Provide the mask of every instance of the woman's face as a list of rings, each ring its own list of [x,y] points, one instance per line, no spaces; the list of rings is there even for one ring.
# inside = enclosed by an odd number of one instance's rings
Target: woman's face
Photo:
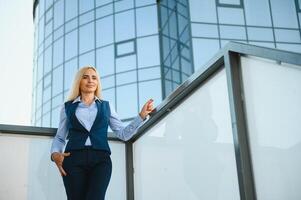
[[[81,80],[80,85],[80,89],[81,93],[94,93],[96,91],[98,83],[97,76],[96,72],[92,69],[87,69],[84,73]]]

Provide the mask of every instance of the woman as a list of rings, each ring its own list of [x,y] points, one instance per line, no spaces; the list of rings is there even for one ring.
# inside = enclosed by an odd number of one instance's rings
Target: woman
[[[110,149],[108,144],[107,133],[108,125],[116,133],[117,137],[125,141],[131,138],[148,115],[153,109],[153,100],[151,99],[146,102],[137,117],[128,125],[125,127],[108,101],[101,100],[101,85],[99,76],[95,68],[88,66],[80,69],[76,75],[68,100],[64,105],[61,110],[59,127],[53,141],[51,149],[51,158],[56,164],[62,176],[68,200],[103,200],[110,180],[112,167],[110,156]],[[65,147],[67,137],[68,143]]]

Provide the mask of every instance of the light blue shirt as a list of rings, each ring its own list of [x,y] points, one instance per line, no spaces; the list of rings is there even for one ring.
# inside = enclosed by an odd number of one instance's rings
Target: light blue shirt
[[[118,116],[114,108],[110,104],[111,115],[109,119],[109,125],[112,130],[118,138],[125,141],[130,139],[134,135],[138,129],[143,123],[143,119],[139,115],[134,119],[126,127],[123,123]],[[96,96],[94,101],[91,105],[87,105],[82,102],[79,96],[72,102],[74,103],[79,101],[78,107],[76,109],[76,116],[81,123],[89,132],[94,122],[97,114],[97,107],[96,100],[100,101]],[[67,116],[65,112],[65,108],[64,103],[60,113],[60,119],[59,124],[56,135],[53,140],[51,149],[51,153],[56,152],[63,152],[64,148],[66,144],[66,138],[68,134],[67,123]],[[91,144],[89,136],[84,144],[88,146]],[[87,133],[82,133],[85,134]]]

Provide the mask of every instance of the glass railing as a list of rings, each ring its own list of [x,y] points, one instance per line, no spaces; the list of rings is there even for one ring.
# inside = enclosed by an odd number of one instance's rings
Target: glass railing
[[[237,199],[246,200],[281,200],[285,199],[296,200],[301,199],[301,192],[298,188],[301,184],[299,172],[301,165],[301,136],[300,132],[301,112],[301,55],[294,53],[237,43],[230,43],[202,68],[206,70],[196,72],[158,106],[148,121],[140,128],[135,136],[126,143],[118,140],[110,134],[110,145],[112,150],[113,172],[106,199],[115,200],[184,200],[233,200]],[[18,200],[51,199],[66,199],[62,180],[55,166],[49,159],[49,150],[55,129],[0,125],[0,154],[1,158],[0,173],[0,199]]]

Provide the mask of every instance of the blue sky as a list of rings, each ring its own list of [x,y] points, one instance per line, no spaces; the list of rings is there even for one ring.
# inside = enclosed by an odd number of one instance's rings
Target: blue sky
[[[7,124],[30,125],[31,105],[32,85],[33,37],[34,36],[33,25],[32,10],[33,0],[0,0],[0,27],[1,25],[0,34],[0,90],[1,94],[0,99],[0,124]]]

